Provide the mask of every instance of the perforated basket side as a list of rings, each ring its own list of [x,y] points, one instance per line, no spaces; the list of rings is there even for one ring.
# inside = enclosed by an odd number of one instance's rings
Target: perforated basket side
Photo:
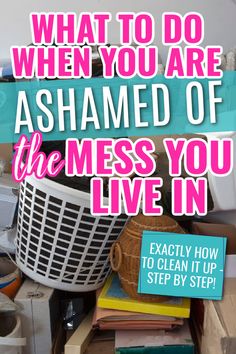
[[[89,194],[74,190],[71,195],[71,189],[63,186],[64,190],[58,188],[58,184],[52,181],[45,187],[45,180],[39,181],[31,177],[25,180],[21,185],[20,194],[18,224],[17,247],[16,257],[18,264],[23,271],[31,277],[49,286],[71,291],[85,291],[97,289],[103,283],[110,271],[109,253],[112,243],[117,239],[127,220],[127,216],[123,214],[117,217],[109,216],[91,216],[89,206]]]

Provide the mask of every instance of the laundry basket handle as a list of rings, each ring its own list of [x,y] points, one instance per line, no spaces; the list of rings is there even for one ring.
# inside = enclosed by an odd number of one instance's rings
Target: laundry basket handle
[[[5,346],[11,346],[15,347],[24,346],[26,345],[26,338],[22,338],[6,337],[0,337],[0,345]]]
[[[110,252],[110,261],[112,269],[114,272],[118,272],[122,264],[122,250],[119,242],[114,242],[112,246]]]

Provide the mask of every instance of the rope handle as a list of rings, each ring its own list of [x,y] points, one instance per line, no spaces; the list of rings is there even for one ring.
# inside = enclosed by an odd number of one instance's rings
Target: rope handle
[[[119,242],[114,242],[112,246],[110,252],[109,258],[110,258],[111,267],[114,272],[118,272],[122,264],[122,258],[123,258],[122,254],[122,250]],[[115,263],[116,261],[116,265]]]

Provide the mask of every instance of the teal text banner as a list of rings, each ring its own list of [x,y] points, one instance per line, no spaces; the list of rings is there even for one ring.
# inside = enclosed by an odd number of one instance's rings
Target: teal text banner
[[[214,88],[214,96],[208,85],[213,80],[203,79],[167,79],[160,75],[152,79],[147,80],[136,77],[130,80],[118,78],[108,79],[98,78],[74,80],[37,80],[0,84],[0,143],[18,141],[21,134],[31,135],[32,131],[42,131],[44,140],[64,140],[68,138],[99,138],[137,136],[150,136],[172,134],[236,131],[236,72],[225,72],[222,78],[217,80],[218,84]],[[190,105],[186,92],[188,85],[194,81],[200,83],[199,92],[195,87],[192,91],[192,99]],[[203,114],[202,122],[194,125],[189,119],[189,114],[198,119],[200,106]],[[167,87],[169,99],[164,106],[164,95],[162,89],[155,90],[155,85],[162,85]],[[17,111],[21,121],[20,131],[15,130]],[[166,108],[168,104],[170,117],[166,124],[161,125],[167,114]],[[213,97],[222,99],[222,102],[213,103]],[[214,109],[216,113],[216,119],[213,123]],[[29,122],[32,127],[29,133]],[[40,127],[44,126],[44,132]]]
[[[145,231],[143,234],[140,263],[140,268],[138,290],[139,293],[169,296],[199,298],[215,300],[221,300],[223,287],[226,244],[227,238],[223,237],[215,237],[181,234],[154,232]]]

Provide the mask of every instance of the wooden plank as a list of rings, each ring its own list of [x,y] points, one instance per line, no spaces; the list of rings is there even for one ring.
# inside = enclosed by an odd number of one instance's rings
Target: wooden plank
[[[65,354],[83,354],[87,347],[93,336],[92,322],[93,318],[94,309],[90,311],[90,312],[82,322],[68,341],[65,345]]]

